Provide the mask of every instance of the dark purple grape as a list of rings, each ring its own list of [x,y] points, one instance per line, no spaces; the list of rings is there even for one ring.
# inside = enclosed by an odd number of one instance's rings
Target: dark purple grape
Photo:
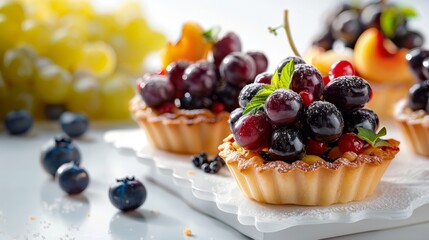
[[[245,148],[250,150],[254,150],[261,149],[268,146],[269,140],[271,136],[272,131],[272,127],[269,121],[266,116],[264,112],[259,112],[252,115],[245,115],[240,118],[234,125],[233,132],[234,138],[239,145]]]
[[[362,33],[363,29],[359,19],[359,13],[355,10],[348,10],[339,14],[335,19],[332,24],[332,32],[334,37],[341,40],[345,42],[347,46],[353,48],[356,41],[360,34]]]
[[[263,88],[265,84],[257,83],[253,83],[245,86],[241,90],[238,98],[239,104],[242,108],[245,108],[246,106],[257,93]]]
[[[140,84],[140,94],[143,100],[149,107],[156,108],[160,107],[164,103],[169,101],[173,101],[175,98],[175,90],[173,85],[169,82],[165,76],[157,75],[153,75],[148,79]]]
[[[415,76],[416,80],[419,81],[423,81],[427,79],[423,72],[423,61],[425,58],[429,58],[429,50],[418,48],[416,48],[409,51],[408,52],[405,57],[408,63],[408,65]]]
[[[339,139],[343,131],[344,125],[344,120],[340,111],[332,104],[328,102],[319,101],[315,101],[305,110],[303,115],[302,120],[304,127],[303,127],[309,137],[317,141],[329,143],[334,142]]]
[[[332,32],[330,28],[326,29],[316,38],[316,40],[311,44],[322,48],[325,50],[329,50],[332,49],[333,44],[335,40],[332,34]]]
[[[277,125],[286,125],[295,123],[304,106],[303,105],[301,97],[297,93],[287,89],[278,89],[271,94],[266,100],[264,105],[264,109],[267,115],[271,122]]]
[[[369,4],[365,7],[364,7],[360,15],[360,20],[364,28],[366,29],[374,27],[380,30],[381,28],[380,23],[380,19],[382,11],[382,6],[379,4]]]
[[[266,71],[268,67],[268,59],[265,54],[259,51],[250,51],[246,53],[250,56],[251,56],[255,63],[256,67],[256,75]]]
[[[228,32],[221,38],[216,41],[213,46],[213,51],[212,49],[213,54],[214,62],[216,66],[220,66],[221,63],[224,58],[228,55],[233,52],[240,52],[242,47],[241,48],[241,43],[240,38],[236,34],[232,32]]]
[[[233,85],[238,86],[249,83],[253,81],[256,74],[256,68],[254,60],[247,54],[238,52],[234,52],[225,57],[222,62],[219,69],[221,77],[227,82]]]
[[[323,78],[319,71],[311,65],[305,64],[300,64],[295,66],[295,69],[292,75],[291,80],[290,89],[298,93],[302,91],[306,91],[312,94],[315,100],[319,100],[323,92],[324,83]]]
[[[341,3],[337,5],[337,6],[333,11],[329,13],[326,19],[326,26],[331,26],[333,22],[337,17],[340,14],[345,11],[353,9],[353,7],[351,4],[347,3]]]
[[[239,119],[243,114],[243,109],[241,108],[237,108],[231,112],[230,115],[228,122],[231,132],[233,131],[234,125]]]
[[[184,94],[185,90],[183,78],[183,72],[184,74],[186,68],[190,65],[190,63],[185,61],[179,61],[171,63],[167,66],[166,71],[167,78],[169,82],[173,85],[176,91],[176,98],[181,98]]]
[[[305,64],[305,62],[302,58],[295,56],[290,56],[284,59],[279,63],[277,67],[277,73],[279,78],[280,76],[282,71],[285,65],[291,61],[289,60],[293,60],[294,65],[295,67],[300,64]]]
[[[415,31],[399,28],[396,32],[392,39],[393,42],[400,48],[404,48],[408,49],[419,48],[423,45],[424,41],[424,38],[421,33]]]
[[[271,81],[273,74],[268,72],[265,72],[261,73],[257,75],[256,76],[254,82],[255,83],[271,84]]]
[[[198,97],[194,96],[189,93],[185,93],[183,97],[180,100],[180,108],[183,109],[189,110],[202,109],[210,109],[212,106],[213,102],[211,98],[209,97]]]
[[[190,65],[185,71],[183,75],[185,90],[191,94],[192,96],[201,97],[209,96],[212,92],[215,86],[216,82],[216,75],[215,68],[213,64],[206,61],[201,61]]]
[[[429,57],[427,58],[425,58],[422,63],[423,67],[423,71],[422,69],[423,75],[427,78],[425,79],[429,80]]]
[[[241,88],[226,83],[222,83],[217,87],[215,95],[218,101],[222,102],[225,106],[226,110],[230,112],[239,107],[238,98]]]
[[[288,126],[286,127],[282,127],[274,130],[271,139],[271,145],[269,151],[271,159],[276,160],[280,160],[291,163],[297,160],[301,159],[305,151],[305,142],[306,138],[302,130],[292,126]]]
[[[378,129],[379,123],[379,119],[376,113],[373,111],[369,109],[360,109],[344,116],[345,125],[344,128],[343,132],[352,132],[356,133],[358,132],[357,128],[359,127],[374,131],[374,132]]]
[[[346,113],[350,113],[354,111],[363,107],[370,99],[371,93],[372,95],[372,90],[368,82],[359,77],[355,76],[342,76],[330,81],[324,90],[323,95],[324,100],[334,104],[340,111]]]
[[[416,110],[421,110],[421,109],[425,110],[428,102],[429,94],[429,81],[424,81],[414,84],[409,90],[409,95],[408,104],[411,109],[415,111]]]

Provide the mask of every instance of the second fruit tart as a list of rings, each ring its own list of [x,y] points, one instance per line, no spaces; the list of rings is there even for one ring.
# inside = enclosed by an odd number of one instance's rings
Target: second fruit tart
[[[219,148],[220,154],[246,196],[259,202],[274,204],[327,205],[362,200],[372,194],[389,164],[399,150],[399,142],[392,139],[386,141],[379,139],[387,133],[384,127],[376,134],[379,123],[377,114],[363,107],[370,99],[372,91],[370,85],[360,77],[348,75],[336,77],[325,86],[321,75],[318,70],[296,57],[290,57],[282,61],[269,84],[265,84],[252,94],[240,94],[239,101],[242,108],[233,111],[229,121],[232,133]]]

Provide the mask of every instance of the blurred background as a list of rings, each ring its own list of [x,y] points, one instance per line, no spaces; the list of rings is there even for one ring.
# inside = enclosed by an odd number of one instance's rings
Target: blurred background
[[[244,51],[257,50],[264,52],[269,60],[269,71],[273,71],[278,62],[288,56],[293,54],[282,30],[276,37],[268,32],[268,27],[275,27],[283,24],[283,9],[289,9],[291,30],[298,49],[301,53],[305,52],[319,35],[326,29],[326,19],[345,1],[331,0],[321,2],[315,0],[301,1],[279,0],[253,1],[238,0],[232,1],[208,1],[188,0],[184,1],[164,0],[151,1],[147,0],[87,0],[1,0],[0,9],[0,104],[0,119],[8,112],[15,109],[27,109],[38,119],[55,119],[65,110],[86,113],[91,119],[112,120],[130,119],[127,104],[135,93],[135,79],[146,72],[159,71],[161,67],[160,52],[168,41],[175,42],[179,39],[183,23],[191,20],[199,23],[205,30],[217,25],[221,28],[220,35],[230,30],[240,36]],[[388,1],[403,5],[412,6],[419,15],[407,23],[410,28],[418,30],[427,38],[429,37],[429,2],[424,0],[413,1]],[[428,40],[423,46],[428,47]]]

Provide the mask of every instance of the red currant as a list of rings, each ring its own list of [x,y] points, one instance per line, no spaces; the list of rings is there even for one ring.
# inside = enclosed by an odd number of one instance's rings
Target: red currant
[[[302,99],[302,101],[305,107],[309,106],[310,104],[314,102],[314,96],[310,93],[306,91],[301,91],[299,94]]]
[[[164,103],[157,109],[159,113],[160,114],[169,113],[173,113],[175,106],[176,105],[172,102],[166,102]]]
[[[323,77],[324,86],[326,86],[330,81],[331,80],[329,75],[327,75]]]
[[[364,148],[364,141],[359,138],[355,133],[346,133],[341,136],[338,146],[341,152],[342,153],[346,153],[344,152],[350,151],[360,154]]]
[[[324,154],[326,152],[328,148],[328,144],[314,140],[310,138],[308,138],[307,141],[306,151],[307,155],[313,155],[320,156]]]
[[[332,65],[329,74],[330,81],[338,77],[342,76],[351,75],[355,75],[355,70],[352,64],[348,61],[344,60],[340,60]]]
[[[223,112],[225,109],[225,105],[223,103],[215,102],[212,106],[212,111],[217,114],[218,113]]]

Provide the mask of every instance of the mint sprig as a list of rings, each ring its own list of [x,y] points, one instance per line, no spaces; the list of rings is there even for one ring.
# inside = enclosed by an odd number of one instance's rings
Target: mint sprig
[[[219,26],[215,26],[203,32],[203,36],[205,39],[206,40],[211,43],[215,43],[217,41],[219,33],[220,33],[221,28]]]
[[[283,88],[284,89],[289,89],[292,75],[294,71],[294,63],[292,59],[282,68],[280,75],[279,75],[277,70],[275,71],[271,80],[271,84],[265,86],[260,90],[257,93],[246,106],[243,112],[243,115],[249,114],[253,114],[262,109],[266,100],[275,90]]]
[[[366,129],[361,127],[358,127],[358,132],[357,136],[361,139],[367,142],[373,147],[381,147],[385,146],[390,147],[391,145],[390,143],[380,138],[387,134],[387,131],[385,127],[384,127],[377,133],[371,130]]]
[[[380,20],[380,24],[382,32],[388,37],[393,37],[396,31],[405,21],[407,19],[417,16],[417,12],[411,7],[407,6],[402,6],[404,7],[390,7],[384,10],[381,15]]]

